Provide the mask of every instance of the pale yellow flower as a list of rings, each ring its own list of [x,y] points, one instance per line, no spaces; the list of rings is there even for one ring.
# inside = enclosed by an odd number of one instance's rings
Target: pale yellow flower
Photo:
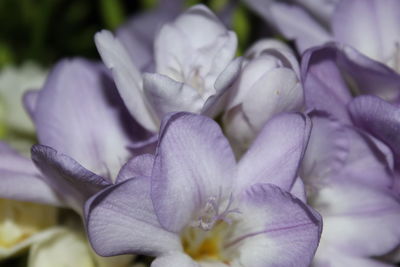
[[[32,62],[26,62],[21,67],[9,66],[3,68],[0,72],[0,139],[4,139],[19,151],[27,155],[34,140],[35,133],[33,124],[28,114],[25,110],[23,104],[23,95],[29,90],[36,89],[40,89],[44,83],[47,73],[48,72]]]
[[[95,254],[91,248],[83,232],[78,230],[65,227],[59,227],[51,236],[33,245],[30,251],[28,262],[28,267],[53,267],[57,266],[70,267],[129,267],[131,264],[133,256],[122,256],[106,258],[101,257]]]
[[[46,238],[51,234],[50,228],[56,224],[57,216],[57,209],[53,207],[38,204],[5,199],[0,199],[0,259],[4,259],[13,255],[28,247],[32,244]]]

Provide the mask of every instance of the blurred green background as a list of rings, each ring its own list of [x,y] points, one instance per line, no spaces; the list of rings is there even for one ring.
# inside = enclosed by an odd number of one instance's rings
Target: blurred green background
[[[81,56],[92,58],[97,58],[97,52],[94,45],[93,36],[96,32],[102,29],[109,29],[114,30],[130,16],[138,13],[144,10],[152,8],[157,4],[157,0],[101,0],[95,1],[85,0],[0,0],[0,68],[8,64],[20,65],[24,61],[35,61],[46,68],[62,57]],[[249,38],[251,30],[248,18],[248,11],[241,3],[235,10],[232,16],[232,26],[239,36],[240,46],[243,48]],[[187,6],[202,2],[216,11],[222,9],[230,0],[210,0],[206,1],[188,0],[184,3]]]
[[[125,20],[128,14],[134,14],[149,5],[142,1],[101,0],[97,1],[68,0],[0,0],[0,7],[0,67],[12,63],[19,64],[27,60],[31,60],[47,66],[64,57],[79,55],[92,58],[97,56],[93,41],[93,36],[95,32],[103,28],[114,29]]]

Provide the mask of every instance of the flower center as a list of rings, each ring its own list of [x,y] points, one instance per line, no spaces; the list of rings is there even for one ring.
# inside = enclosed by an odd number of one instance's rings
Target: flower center
[[[229,241],[236,224],[236,220],[232,217],[236,214],[240,213],[238,209],[231,208],[233,201],[232,195],[230,196],[228,201],[221,202],[221,194],[217,197],[210,197],[206,202],[204,206],[200,211],[196,219],[191,222],[183,231],[181,235],[182,244],[185,252],[195,260],[198,261],[215,261],[227,263],[234,253],[233,253],[231,248],[227,248],[226,245]],[[220,206],[225,207],[221,212]]]

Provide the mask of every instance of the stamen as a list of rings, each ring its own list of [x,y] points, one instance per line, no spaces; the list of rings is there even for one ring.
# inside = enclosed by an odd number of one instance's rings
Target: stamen
[[[218,197],[213,196],[209,197],[204,207],[200,213],[200,216],[194,221],[191,224],[192,227],[198,227],[205,231],[211,230],[217,222],[222,221],[226,222],[227,224],[231,224],[232,220],[227,216],[231,213],[241,213],[237,208],[231,209],[231,206],[233,202],[233,197],[231,193],[229,199],[227,206],[220,214],[219,208],[221,204],[222,200],[221,189]]]

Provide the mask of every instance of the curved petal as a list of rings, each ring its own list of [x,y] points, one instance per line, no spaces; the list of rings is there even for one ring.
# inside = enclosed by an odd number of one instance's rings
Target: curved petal
[[[129,158],[130,154],[126,147],[135,139],[135,130],[140,134],[135,122],[124,108],[121,100],[104,67],[100,65],[81,59],[65,60],[58,63],[50,75],[44,87],[40,92],[37,101],[35,115],[35,122],[40,143],[70,156],[92,171],[110,177],[115,177],[123,163]]]
[[[301,200],[305,203],[307,203],[306,193],[304,184],[301,178],[302,177],[297,177],[297,178],[294,183],[289,193],[293,195],[295,197]]]
[[[203,107],[204,101],[197,90],[184,83],[173,80],[167,76],[155,73],[153,74],[147,73],[143,75],[143,86],[145,94],[148,100],[153,107],[159,118],[162,119],[167,113],[174,112],[185,111],[195,113],[199,113]]]
[[[245,155],[241,159],[238,166],[238,190],[244,190],[249,186],[256,183],[269,183],[277,185],[286,191],[290,190],[297,176],[297,171],[310,135],[311,123],[309,118],[300,114],[295,113],[279,114],[272,118],[264,127]]]
[[[222,72],[226,69],[233,59],[235,55],[237,44],[237,38],[234,32],[228,31],[215,15],[205,5],[196,5],[177,17],[175,21],[164,26],[157,35],[155,42],[155,49],[156,71],[161,74],[165,75],[178,82],[186,83],[202,96],[204,101],[216,93],[226,88],[219,87],[229,84],[232,77],[222,77],[227,80],[218,80]]]
[[[228,246],[240,245],[240,253],[238,261],[244,266],[252,266],[256,267],[269,266],[309,266],[317,248],[322,228],[322,219],[319,214],[307,206],[302,201],[283,191],[279,187],[269,184],[257,184],[247,190],[240,207],[241,215],[244,219],[238,225],[238,229],[235,233],[235,237]]]
[[[150,181],[149,177],[137,177],[139,178],[130,179],[101,191],[90,199],[85,205],[86,223],[89,239],[95,251],[102,256],[111,256],[123,254],[141,254],[157,256],[164,253],[182,250],[180,242],[179,236],[173,233],[167,231],[161,227],[156,216],[150,197]]]
[[[324,232],[322,237],[324,241],[352,255],[363,256],[370,256],[381,255],[387,253],[396,247],[400,241],[400,228],[397,226],[400,219],[400,202],[393,193],[386,189],[382,189],[350,180],[345,177],[338,177],[319,191],[315,206],[321,213],[324,219]]]
[[[301,54],[303,52],[308,48],[323,44],[331,40],[332,38],[326,29],[325,29],[303,9],[297,6],[276,2],[271,7],[271,17],[276,27],[289,39],[293,39],[296,41],[296,45]]]
[[[159,140],[152,176],[152,198],[157,215],[163,227],[173,232],[178,232],[192,220],[195,212],[203,206],[209,197],[218,196],[221,191],[231,193],[230,188],[235,181],[235,171],[236,165],[233,153],[228,142],[222,133],[217,123],[207,117],[185,113],[176,113],[165,119]]]
[[[134,64],[131,61],[131,59],[126,50],[118,39],[113,36],[111,32],[104,30],[95,35],[95,42],[103,61],[108,68],[112,70],[113,76],[119,92],[126,106],[134,118],[146,129],[153,132],[157,131],[158,122],[155,119],[145,97],[144,96],[142,88],[142,81],[141,74]]]
[[[346,122],[350,120],[345,107],[352,98],[343,78],[342,78],[340,70],[337,64],[338,51],[336,47],[331,45],[327,45],[325,46],[315,47],[305,52],[302,59],[301,66],[301,72],[306,104],[307,108],[312,109],[316,109],[325,111],[337,118]]]
[[[385,263],[382,261],[377,260],[359,256],[349,255],[348,251],[342,251],[339,249],[321,249],[321,245],[317,250],[312,266],[315,267],[336,267],[351,266],[374,267],[394,267],[394,264]]]
[[[359,127],[367,131],[388,145],[393,151],[395,155],[400,155],[400,109],[396,106],[388,103],[378,97],[370,96],[359,96],[350,103],[349,108],[354,123]]]
[[[341,1],[337,6],[332,19],[332,29],[334,34],[335,40],[352,46],[362,53],[373,59],[384,62],[390,57],[396,48],[396,42],[400,42],[399,27],[400,29],[400,3],[396,0],[353,0],[351,1]]]
[[[300,72],[299,63],[293,50],[285,43],[281,41],[274,39],[261,39],[255,43],[246,51],[245,56],[246,58],[251,59],[257,58],[263,55],[270,55],[275,57],[281,61],[280,64],[284,67],[291,69],[293,69],[296,74],[296,76],[300,77]]]
[[[118,175],[116,180],[116,184],[122,182],[131,178],[140,176],[149,177],[151,176],[154,160],[154,155],[150,154],[143,154],[138,156],[137,156],[128,161],[121,169]]]
[[[23,102],[25,110],[27,111],[31,119],[34,121],[34,116],[36,108],[36,105],[40,90],[31,90],[26,92],[25,93],[23,96]]]
[[[349,75],[357,90],[361,93],[372,94],[380,97],[388,101],[399,103],[400,99],[400,74],[391,69],[383,64],[369,58],[360,53],[350,46],[342,46],[340,49],[339,58],[339,62],[338,62],[345,72]]]
[[[336,175],[343,177],[350,180],[351,179],[360,183],[369,184],[377,188],[389,188],[393,186],[394,181],[392,164],[389,161],[387,153],[389,148],[384,145],[367,134],[354,128],[348,127],[347,132],[347,136],[349,144],[349,152],[345,164]]]
[[[44,175],[43,180],[59,193],[60,196],[70,207],[75,209],[78,213],[82,213],[83,204],[88,198],[111,183],[103,178],[91,172],[84,168],[78,163],[67,155],[60,153],[53,149],[53,148],[41,145],[34,145],[32,148],[32,160]]]
[[[59,206],[63,206],[62,200],[58,196],[56,192],[44,181],[43,181],[40,173],[36,168],[31,160],[20,155],[6,144],[1,142],[0,143],[0,155],[1,159],[0,164],[0,197],[3,198],[47,204]]]
[[[350,148],[349,133],[345,126],[338,121],[327,115],[315,112],[308,115],[310,115],[313,127],[312,128],[309,142],[302,163],[300,176],[302,177],[309,188],[317,187],[332,175],[341,170],[346,162]]]
[[[225,103],[227,95],[236,79],[240,70],[242,62],[242,58],[240,57],[235,59],[234,59],[218,77],[215,82],[214,88],[216,89],[216,93],[207,98],[200,113],[210,117],[214,117],[220,113],[224,108]]]
[[[260,130],[273,115],[283,112],[299,111],[303,103],[303,91],[300,83],[293,70],[286,68],[279,68],[269,72],[261,78],[253,85],[248,94],[243,100],[242,106],[247,118],[254,129]]]

